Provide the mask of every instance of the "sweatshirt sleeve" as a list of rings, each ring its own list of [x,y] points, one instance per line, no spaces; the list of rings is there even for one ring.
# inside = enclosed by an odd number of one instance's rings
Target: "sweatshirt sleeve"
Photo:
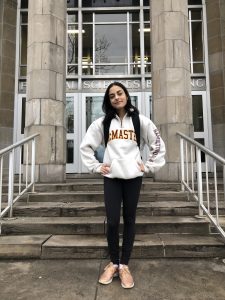
[[[89,171],[95,173],[99,173],[102,164],[97,160],[94,154],[95,150],[102,144],[103,138],[103,134],[102,121],[103,120],[99,119],[95,121],[89,126],[89,127],[81,143],[80,147],[81,157],[83,164],[87,167]]]
[[[145,171],[146,173],[150,172],[154,173],[158,171],[165,163],[165,155],[166,151],[164,142],[161,137],[159,131],[153,122],[149,119],[145,117],[143,117],[143,121],[141,125],[142,137],[144,141],[144,143],[148,146],[150,151],[148,159],[145,164]]]

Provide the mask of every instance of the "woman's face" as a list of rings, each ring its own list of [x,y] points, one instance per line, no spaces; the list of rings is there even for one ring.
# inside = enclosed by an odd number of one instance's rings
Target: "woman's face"
[[[113,108],[117,110],[117,111],[124,110],[125,107],[127,103],[127,97],[123,89],[120,87],[116,85],[113,85],[109,90],[109,96],[110,102]]]

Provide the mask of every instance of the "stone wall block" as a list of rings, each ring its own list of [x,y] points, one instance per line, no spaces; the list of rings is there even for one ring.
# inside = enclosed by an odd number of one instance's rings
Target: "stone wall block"
[[[190,105],[186,97],[167,97],[155,100],[154,105],[154,110],[157,116],[157,122],[160,124],[174,123],[178,123],[191,124],[192,122],[192,116],[190,119],[190,114],[192,113],[190,110]]]
[[[164,4],[165,0],[159,0],[156,2],[152,2],[151,5],[151,17],[152,19],[159,16],[164,10]],[[170,2],[171,4],[171,0],[166,0],[167,4],[168,3]]]
[[[161,56],[161,59],[155,61],[154,64],[154,69],[163,69],[167,67],[173,67],[174,63],[174,54],[173,41],[169,40],[165,40],[158,43],[153,46],[153,51],[158,54],[160,58]]]
[[[172,0],[164,0],[164,1],[163,5],[164,3],[163,11],[165,12],[169,12],[173,11],[172,4]]]
[[[66,131],[65,127],[61,126],[57,126],[56,129],[56,163],[66,164]]]
[[[11,143],[12,145],[13,135],[13,128],[5,127],[0,127],[0,149],[2,149],[10,145]]]
[[[151,23],[151,27],[154,27],[154,30],[151,31],[151,47],[153,48],[159,40],[159,17],[157,16],[153,18],[152,17]],[[154,63],[154,61],[152,61],[152,66]]]
[[[30,34],[30,35],[28,39],[28,46],[34,42],[50,42],[54,44],[56,43],[56,20],[53,16],[49,15],[33,15],[35,16],[31,19]]]
[[[40,104],[40,99],[33,99],[29,101],[26,101],[26,113],[25,126],[38,125],[40,124],[40,109],[41,111]]]
[[[214,125],[217,124],[224,124],[225,116],[225,106],[219,106],[215,107],[212,107],[211,111],[212,115],[212,122]],[[224,136],[220,137],[224,140]]]
[[[174,57],[174,65],[172,65],[176,68],[184,68],[189,71],[190,70],[190,66],[189,49],[189,44],[182,40],[174,40],[173,43],[174,50],[171,52],[171,56],[173,53]]]
[[[188,1],[184,0],[172,0],[172,11],[176,11],[181,12],[187,17],[188,17],[188,11],[186,2]],[[165,1],[166,3],[166,0]]]
[[[43,0],[36,0],[34,1],[32,0],[28,2],[29,6],[28,5],[29,11],[28,17],[31,18],[35,16],[33,15],[38,15],[38,14],[42,15],[42,4]]]
[[[161,98],[161,96],[160,81],[161,71],[160,70],[152,72],[152,92],[154,96],[154,100]]]
[[[16,9],[7,5],[6,6],[5,4],[4,9],[5,20],[7,24],[12,24],[10,25],[16,26]]]
[[[225,87],[221,86],[213,89],[211,89],[211,98],[212,98],[211,102],[211,106],[214,107],[222,106],[224,105],[225,107],[225,95],[224,88]]]
[[[0,105],[1,109],[5,109],[12,110],[13,112],[14,108],[14,95],[13,91],[2,91],[2,93],[0,93]],[[4,100],[7,99],[7,101]]]
[[[167,102],[166,104],[167,98],[161,98],[159,99],[155,99],[154,102],[154,111],[156,116],[157,114],[157,123],[160,124],[165,124],[167,121],[165,116],[167,115]]]
[[[64,57],[65,53],[63,47],[61,47],[51,43],[43,43],[42,46],[42,69],[46,69],[60,73],[61,72],[63,72],[65,66],[65,62]]]
[[[36,147],[36,161],[40,164],[54,163],[56,155],[55,151],[55,143],[56,145],[55,136],[55,127],[53,126],[47,126],[35,125],[37,126],[33,126],[25,127],[25,134],[27,137],[32,135],[33,134],[39,133],[40,134],[37,138]]]
[[[15,79],[16,78],[12,75],[10,74],[6,74],[5,72],[4,76],[0,77],[1,83],[1,92],[3,92],[14,91]]]
[[[55,0],[44,0],[43,3],[43,14],[52,15],[63,21],[65,21],[64,17],[65,19],[64,13],[66,10],[66,1],[57,1],[57,4]]]
[[[222,41],[220,36],[215,36],[213,37],[208,39],[209,55],[210,53],[210,55],[218,52],[222,52]]]
[[[13,57],[14,59],[15,55],[15,43],[12,42],[8,40],[3,40],[2,43],[2,57],[5,57],[3,58],[7,57],[11,58]]]
[[[4,57],[4,59],[2,61],[2,72],[3,74],[14,75],[15,69],[15,58],[13,57]]]
[[[180,123],[169,123],[171,124],[160,125],[160,129],[161,135],[165,143],[167,149],[173,149],[173,151],[167,151],[166,158],[167,161],[171,163],[174,162],[179,162],[180,160],[180,149],[179,144],[180,146],[180,140],[177,134],[177,132],[181,132],[186,135],[192,137],[193,137],[193,135],[192,126],[187,126],[186,124]]]
[[[181,176],[180,163],[174,163],[166,162],[166,166],[165,164],[159,171],[152,175],[156,181],[168,181],[168,178],[172,178],[174,182],[180,181]]]
[[[41,102],[41,123],[42,125],[46,125],[63,126],[64,124],[64,104],[62,101],[58,101],[50,99],[42,99]]]
[[[0,112],[0,127],[12,127],[14,119],[14,111],[9,109],[1,109]]]
[[[56,44],[60,46],[64,47],[64,46],[66,43],[66,33],[65,35],[66,29],[66,23],[63,21],[59,19],[56,19]]]
[[[185,40],[185,20],[184,15],[178,12],[165,12],[165,13],[159,16],[159,28],[162,28],[159,32],[159,41],[161,41],[167,39],[173,39],[171,40],[177,39],[175,40],[180,39]]]
[[[213,19],[215,20],[210,21],[208,25],[209,25],[207,29],[208,37],[209,38],[211,38],[215,36],[220,35],[221,28],[220,25],[220,20],[218,19]]]
[[[13,43],[14,44],[15,44],[16,36],[16,27],[11,24],[7,24],[9,23],[5,24],[4,25],[3,31],[2,38],[7,40]]]
[[[62,182],[66,180],[66,174],[65,165],[61,165],[53,164],[55,165],[47,164],[43,164],[38,168],[40,169],[39,178],[39,182]]]
[[[225,158],[224,147],[224,139],[221,139],[222,136],[225,137],[225,124],[214,124],[213,126],[213,130],[214,134],[213,135],[213,139],[214,151],[220,155]]]
[[[221,52],[216,52],[218,53],[214,53],[209,56],[209,66],[210,72],[214,72],[220,70],[222,65],[223,65],[223,53]]]
[[[31,72],[31,70],[37,70],[41,69],[42,55],[42,43],[32,43],[29,47],[29,48],[27,52],[27,73]]]
[[[55,99],[56,95],[56,73],[52,71],[46,70],[34,70],[29,74],[31,74],[30,81],[30,94],[28,99],[39,98],[45,98],[49,99],[50,98]]]
[[[65,105],[66,96],[65,98],[65,83],[64,78],[65,78],[63,74],[57,73],[56,76],[56,100],[63,101]]]

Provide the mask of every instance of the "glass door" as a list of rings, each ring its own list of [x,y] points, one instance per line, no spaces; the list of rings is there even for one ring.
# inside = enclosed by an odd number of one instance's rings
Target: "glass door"
[[[66,153],[66,172],[69,173],[79,173],[80,171],[80,162],[79,149],[80,141],[79,139],[81,127],[81,116],[80,112],[81,108],[79,104],[79,94],[66,93],[66,128],[67,132]]]
[[[199,92],[195,91],[197,92],[192,92],[192,101],[193,115],[194,135],[194,139],[201,144],[210,149],[212,149],[212,144],[211,125],[211,121],[210,114],[208,108],[207,101],[206,92],[202,91],[203,92]],[[203,162],[205,161],[204,154],[202,154],[202,158]],[[209,161],[209,171],[211,171],[211,164]],[[205,165],[203,165],[203,172],[205,169]]]

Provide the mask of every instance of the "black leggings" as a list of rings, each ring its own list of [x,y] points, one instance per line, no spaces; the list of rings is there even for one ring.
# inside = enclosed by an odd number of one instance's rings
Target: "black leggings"
[[[111,261],[115,264],[119,264],[119,263],[128,265],[133,246],[135,234],[135,228],[136,210],[141,188],[142,181],[142,177],[138,177],[133,179],[113,179],[104,177],[104,196],[106,212],[107,222],[107,235],[108,247]],[[122,251],[121,260],[119,260],[119,232],[120,216],[121,204],[123,200],[123,236]]]

